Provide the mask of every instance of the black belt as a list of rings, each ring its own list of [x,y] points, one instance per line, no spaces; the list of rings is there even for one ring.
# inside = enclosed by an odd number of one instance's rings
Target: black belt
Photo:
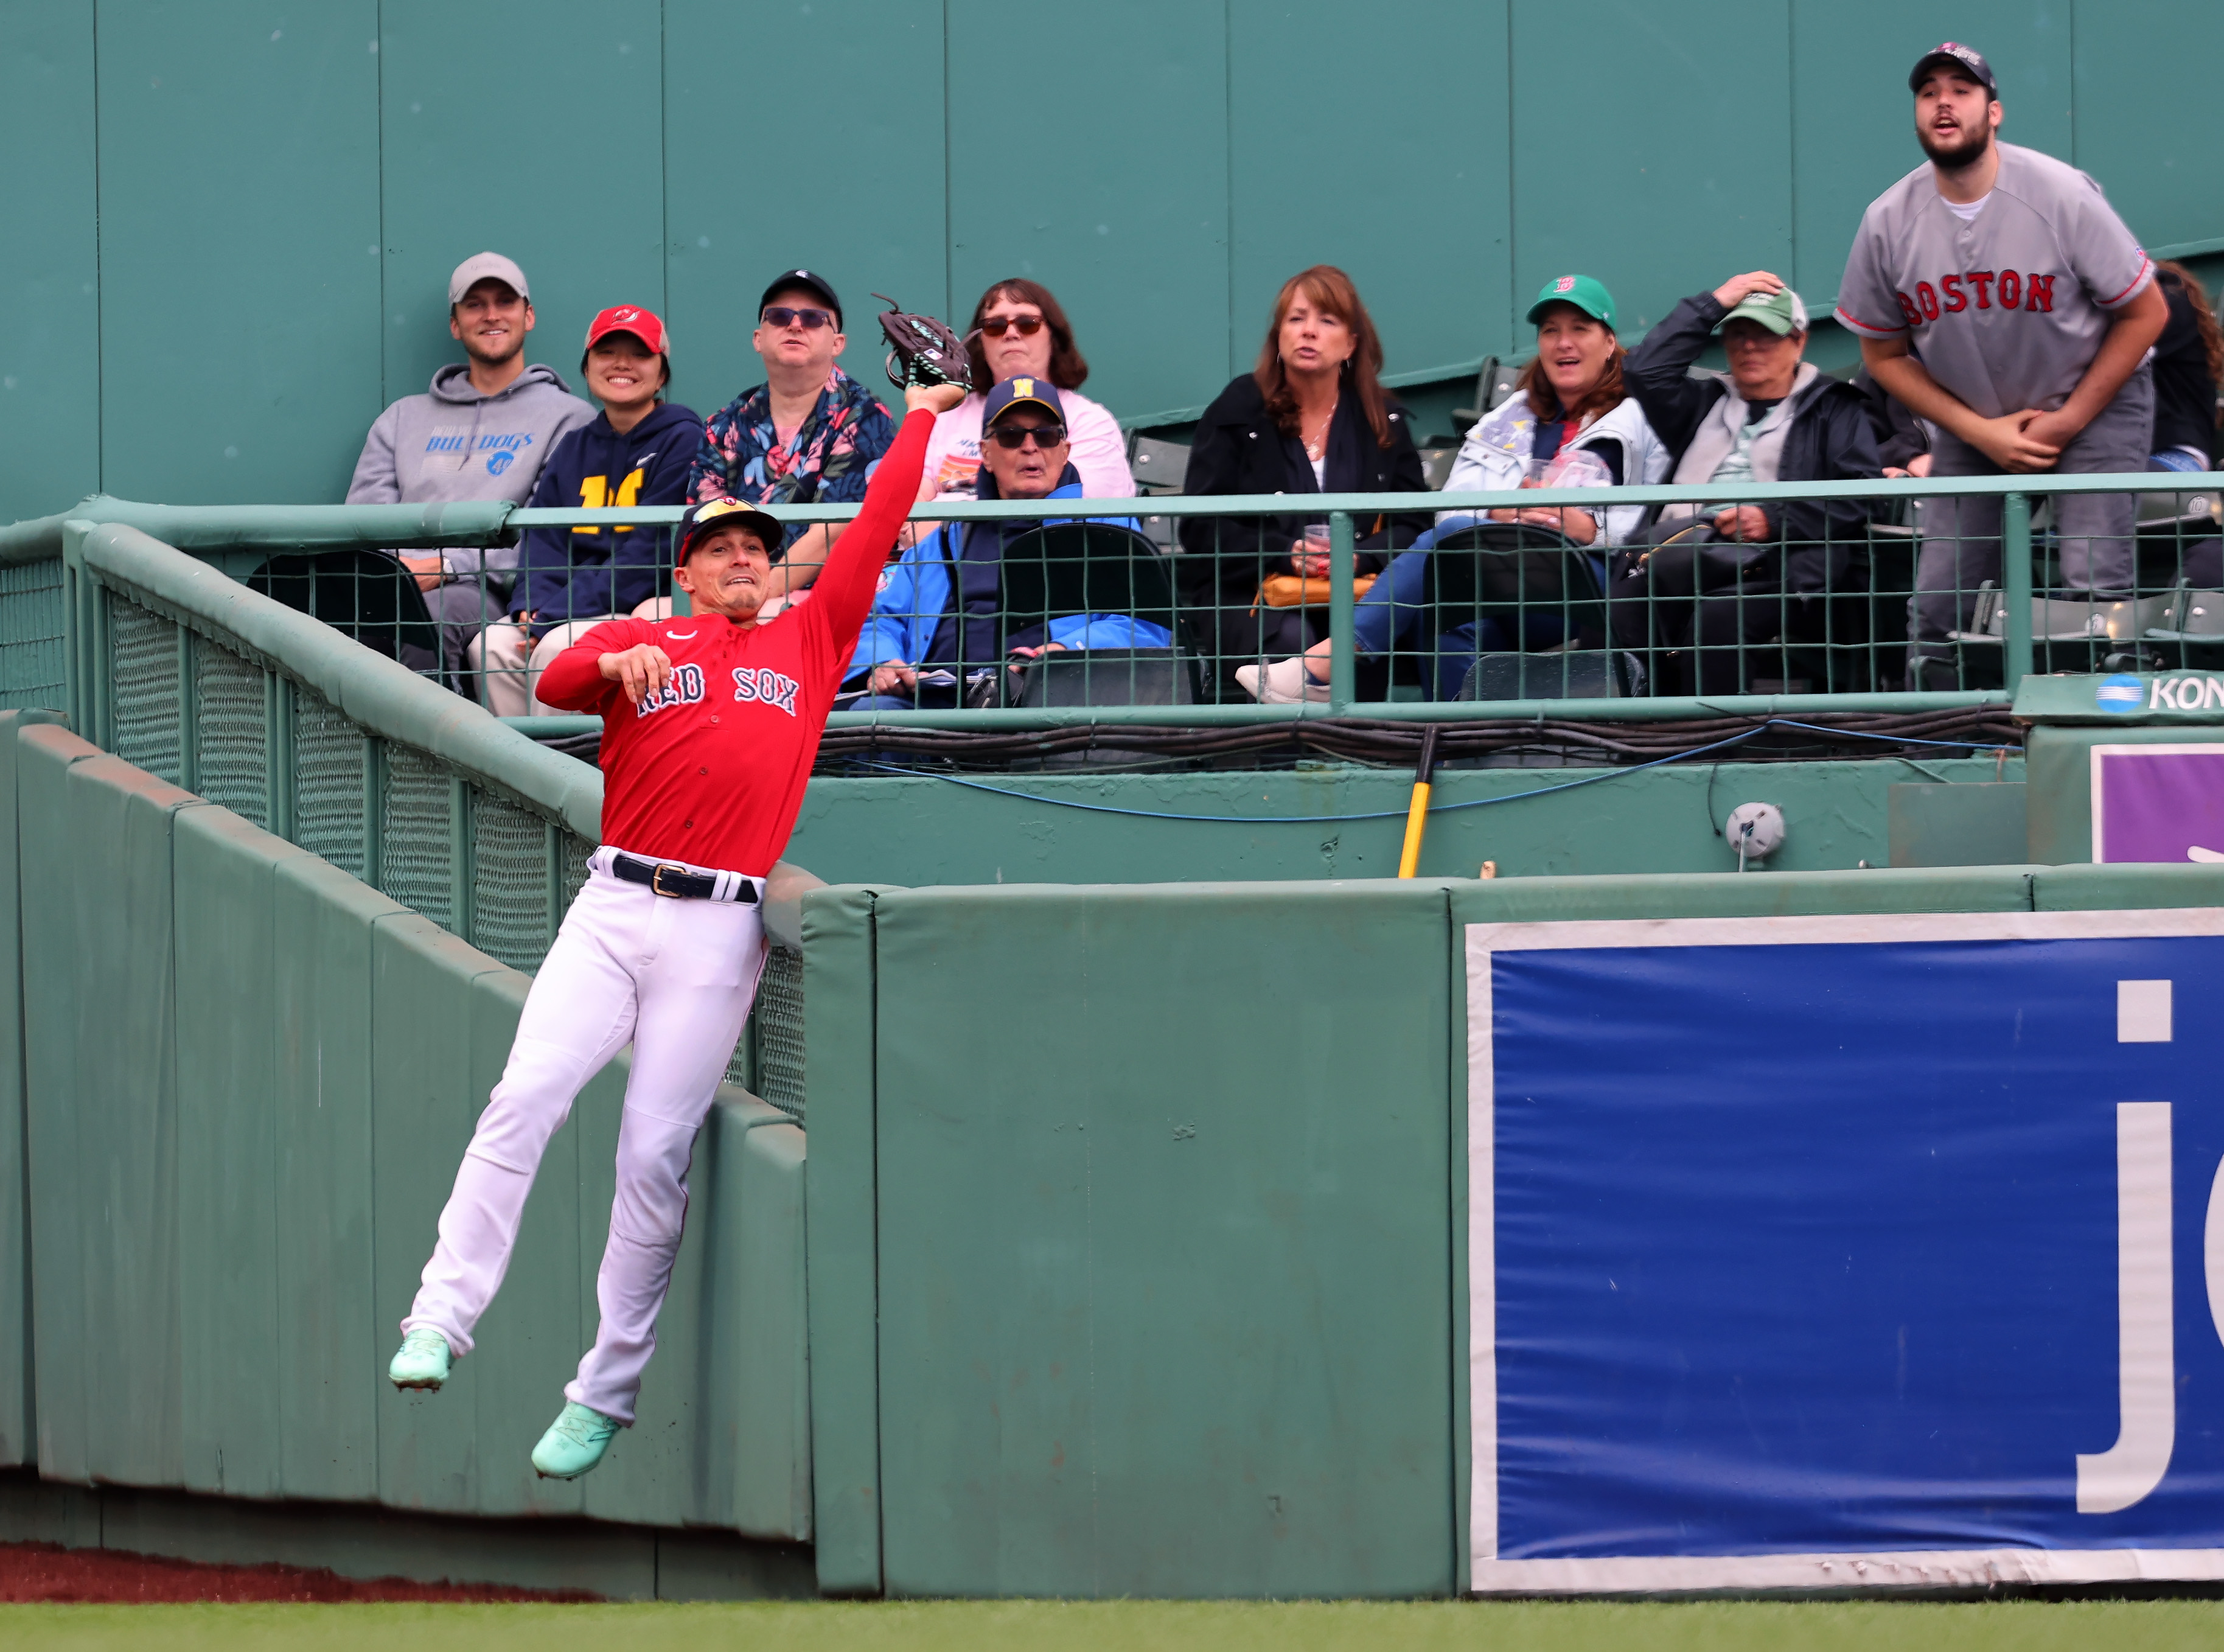
[[[622,854],[614,854],[610,860],[612,874],[622,880],[649,887],[654,894],[670,898],[709,899],[715,896],[719,881],[715,876],[692,873],[676,864],[653,863]],[[757,904],[758,896],[754,879],[740,876],[734,902],[742,904]]]

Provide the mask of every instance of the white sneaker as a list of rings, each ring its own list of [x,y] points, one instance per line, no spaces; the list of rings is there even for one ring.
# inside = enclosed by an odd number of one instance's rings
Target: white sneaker
[[[1260,704],[1327,703],[1330,699],[1329,685],[1313,679],[1302,656],[1294,656],[1264,666],[1252,664],[1238,667],[1234,674],[1238,683]]]

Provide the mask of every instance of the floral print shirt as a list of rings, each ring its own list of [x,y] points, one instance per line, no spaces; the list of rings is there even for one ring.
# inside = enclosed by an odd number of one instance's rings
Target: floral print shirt
[[[897,425],[889,412],[870,392],[837,366],[791,445],[781,446],[773,420],[768,387],[761,384],[744,393],[709,419],[688,478],[687,498],[695,503],[725,496],[773,508],[783,503],[847,503],[862,500],[870,475],[895,438]],[[791,541],[800,529],[789,529]]]

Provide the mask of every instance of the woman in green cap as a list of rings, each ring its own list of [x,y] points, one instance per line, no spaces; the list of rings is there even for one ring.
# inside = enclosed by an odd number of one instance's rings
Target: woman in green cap
[[[1448,492],[1659,484],[1667,475],[1672,459],[1623,384],[1624,352],[1614,330],[1614,303],[1604,285],[1589,275],[1566,274],[1546,282],[1526,315],[1538,330],[1538,351],[1523,370],[1513,394],[1469,429],[1445,485]],[[1389,566],[1358,604],[1353,633],[1361,654],[1373,657],[1409,640],[1424,618],[1425,554],[1440,539],[1484,520],[1475,514],[1447,512]],[[1541,505],[1488,512],[1489,520],[1527,522],[1552,529],[1598,557],[1642,524],[1643,506],[1613,507],[1602,513]],[[1239,681],[1264,704],[1328,699],[1330,644],[1322,640],[1299,656],[1236,672]],[[1429,687],[1437,698],[1455,697],[1478,652],[1503,650],[1510,642],[1496,622],[1487,618],[1441,635]]]

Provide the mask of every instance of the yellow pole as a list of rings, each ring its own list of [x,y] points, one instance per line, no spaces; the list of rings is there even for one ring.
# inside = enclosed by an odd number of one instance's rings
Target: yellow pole
[[[1398,873],[1399,880],[1415,877],[1424,838],[1430,797],[1437,728],[1432,724],[1425,728],[1408,813]]]

